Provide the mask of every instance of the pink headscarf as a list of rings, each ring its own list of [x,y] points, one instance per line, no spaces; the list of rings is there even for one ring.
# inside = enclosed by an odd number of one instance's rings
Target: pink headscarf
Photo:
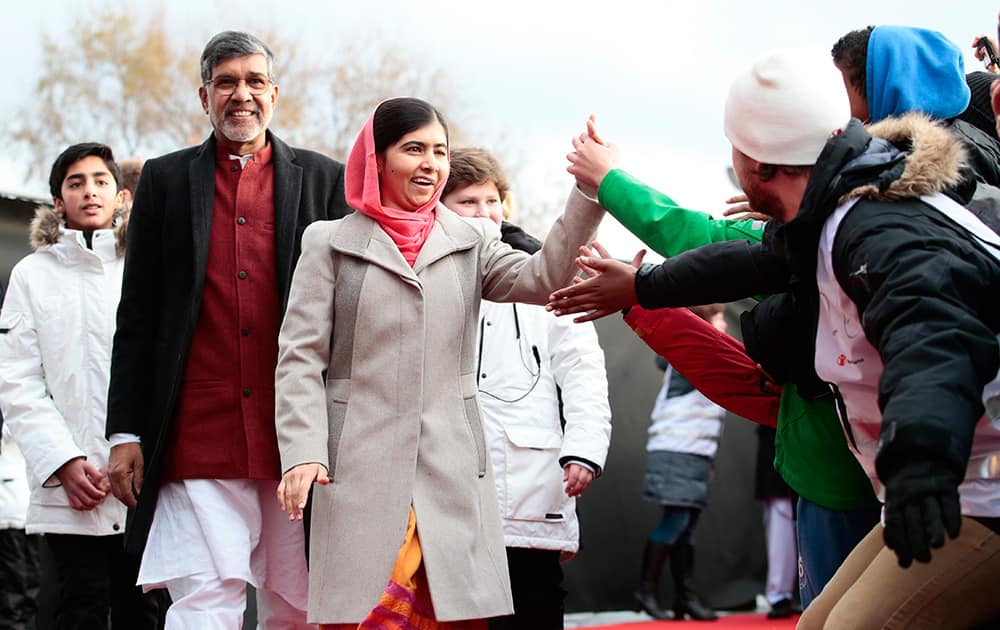
[[[444,189],[444,183],[440,184],[430,200],[415,211],[407,211],[383,206],[381,201],[380,186],[373,133],[373,121],[377,106],[359,134],[347,161],[345,176],[345,191],[347,203],[357,211],[374,219],[392,239],[408,263],[413,265],[434,224],[436,216],[434,210]]]

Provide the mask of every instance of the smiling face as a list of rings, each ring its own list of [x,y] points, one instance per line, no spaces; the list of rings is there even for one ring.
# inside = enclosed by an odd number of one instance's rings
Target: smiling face
[[[406,211],[415,211],[430,201],[439,188],[444,185],[449,173],[447,136],[443,126],[435,121],[406,134],[376,157],[380,181],[381,202],[384,206]]]
[[[499,225],[503,219],[504,209],[498,188],[494,182],[489,180],[450,191],[441,201],[450,209],[462,216],[489,218]]]
[[[91,155],[77,161],[70,165],[63,180],[60,191],[61,197],[54,197],[54,203],[57,211],[65,216],[67,228],[87,231],[112,228],[114,211],[122,202],[122,194],[118,190],[117,182],[104,161],[100,157]]]
[[[265,133],[271,119],[278,97],[278,87],[268,81],[268,88],[261,94],[251,94],[247,85],[268,78],[267,60],[264,54],[254,54],[224,59],[217,64],[212,72],[211,82],[199,88],[199,94],[203,108],[209,115],[217,141],[223,144],[231,154],[247,155],[263,148],[266,142]],[[221,78],[234,79],[239,83],[231,94],[221,94],[214,84]]]

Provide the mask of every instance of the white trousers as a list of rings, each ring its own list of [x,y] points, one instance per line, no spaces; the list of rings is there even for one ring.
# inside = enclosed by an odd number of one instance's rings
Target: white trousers
[[[770,605],[792,597],[795,584],[797,580],[797,551],[791,502],[789,498],[773,498],[764,500],[764,522],[768,561],[767,578],[765,595]]]
[[[148,541],[143,555],[138,581],[146,590],[162,586],[167,588],[173,601],[166,618],[166,629],[239,630],[242,626],[248,582],[256,588],[259,628],[266,630],[295,630],[316,627],[306,624],[307,581],[302,522],[291,522],[278,506],[276,496],[277,482],[250,480],[186,480],[167,484],[160,490]]]

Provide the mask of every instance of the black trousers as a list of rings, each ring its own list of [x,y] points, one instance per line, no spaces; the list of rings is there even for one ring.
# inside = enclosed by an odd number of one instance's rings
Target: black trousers
[[[2,529],[0,533],[0,630],[30,630],[34,628],[37,609],[37,600],[40,588],[41,558],[41,535],[27,535],[23,529]]]
[[[143,594],[140,587],[136,586],[140,557],[124,552],[123,535],[97,536],[59,534],[46,534],[44,538],[53,558],[57,591],[55,618],[56,628],[60,630],[107,630],[112,627],[116,630],[154,630],[162,626],[161,619],[170,600],[163,589]]]
[[[491,619],[489,623],[489,630],[563,630],[564,600],[567,592],[562,588],[563,574],[559,560],[560,551],[508,547],[506,551],[508,560],[515,615]]]

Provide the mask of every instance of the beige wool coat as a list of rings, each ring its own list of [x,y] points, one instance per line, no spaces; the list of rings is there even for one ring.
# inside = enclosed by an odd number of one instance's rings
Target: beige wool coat
[[[313,487],[308,616],[311,623],[357,623],[375,606],[388,582],[405,533],[409,508],[412,503],[435,615],[441,621],[509,615],[512,605],[504,544],[477,396],[475,339],[480,299],[543,304],[552,290],[571,283],[578,247],[592,240],[604,211],[573,189],[565,213],[552,227],[540,252],[532,256],[501,243],[498,226],[486,219],[463,219],[439,203],[433,228],[412,268],[376,221],[358,212],[336,221],[314,223],[303,233],[302,248],[280,334],[276,386],[276,422],[283,471],[302,463],[318,462],[329,468],[331,484]]]

